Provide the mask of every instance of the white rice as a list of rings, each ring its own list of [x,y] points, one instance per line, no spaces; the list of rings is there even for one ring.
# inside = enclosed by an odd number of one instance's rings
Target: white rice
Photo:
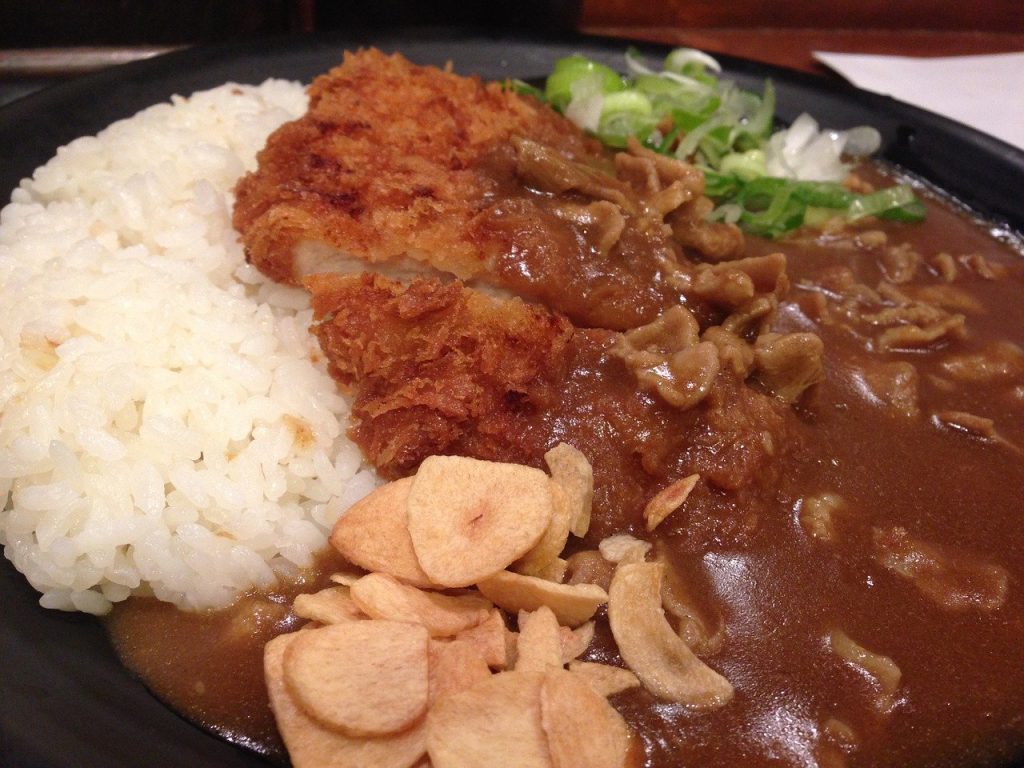
[[[101,614],[131,594],[149,594],[191,610],[227,606],[241,593],[309,565],[341,511],[375,485],[374,475],[361,466],[359,451],[344,437],[348,408],[322,367],[311,361],[316,342],[306,332],[312,315],[305,292],[272,284],[247,264],[230,221],[233,186],[274,128],[306,110],[306,96],[300,84],[271,80],[258,87],[231,84],[156,106],[63,148],[16,191],[0,215],[0,538],[5,554],[40,593],[45,607]]]

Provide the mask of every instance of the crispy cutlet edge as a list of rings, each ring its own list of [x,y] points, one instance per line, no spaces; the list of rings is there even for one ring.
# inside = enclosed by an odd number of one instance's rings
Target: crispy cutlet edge
[[[372,265],[403,269],[403,265],[418,264],[467,280],[486,272],[485,250],[468,233],[475,213],[472,175],[459,176],[467,164],[484,153],[489,141],[504,140],[515,133],[536,131],[540,139],[563,136],[580,151],[595,152],[595,143],[564,118],[535,101],[474,77],[462,77],[441,69],[414,65],[399,54],[386,55],[375,48],[346,54],[342,64],[316,79],[310,88],[310,107],[303,116],[276,129],[258,156],[258,169],[243,176],[237,184],[233,223],[241,235],[248,260],[274,280],[297,285],[310,270],[301,251],[307,242],[322,250],[326,262],[357,259]],[[459,133],[465,124],[465,139],[439,148],[450,152],[452,169],[433,164],[440,156],[398,151],[388,169],[391,174],[401,171],[403,164],[425,162],[423,178],[437,186],[442,198],[434,202],[429,189],[403,189],[391,183],[373,191],[374,176],[355,177],[351,193],[339,192],[329,177],[299,166],[307,158],[296,146],[307,147],[313,156],[322,149],[328,165],[337,154],[323,134],[347,126],[386,140],[391,131],[375,127],[383,117],[380,104],[366,109],[370,123],[346,122],[336,115],[339,108],[365,100],[367,88],[374,86],[395,103],[402,88],[384,88],[392,81],[407,79],[412,103],[445,101]],[[374,199],[389,194],[391,189],[418,197],[405,208],[378,204]],[[355,147],[365,153],[357,135]],[[347,83],[359,82],[346,91]],[[419,224],[425,214],[427,226]]]

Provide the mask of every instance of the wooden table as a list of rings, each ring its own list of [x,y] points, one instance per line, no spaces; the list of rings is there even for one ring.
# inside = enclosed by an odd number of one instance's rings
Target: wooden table
[[[714,53],[723,53],[819,74],[831,74],[829,70],[814,59],[811,53],[816,50],[824,51],[916,56],[946,56],[1000,53],[1024,50],[1024,32],[868,29],[862,30],[758,27],[718,27],[688,28],[593,24],[583,23],[581,30],[585,33],[699,48]]]
[[[579,0],[579,28],[588,33],[694,47],[822,74],[830,72],[812,58],[813,50],[915,56],[947,56],[1024,51],[1024,3],[1020,0],[974,0],[969,4],[945,0],[830,0],[822,2],[791,0],[661,0],[650,2],[632,0]]]

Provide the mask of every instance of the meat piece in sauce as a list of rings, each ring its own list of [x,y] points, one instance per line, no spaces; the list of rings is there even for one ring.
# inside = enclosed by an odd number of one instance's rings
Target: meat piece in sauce
[[[313,82],[307,115],[276,130],[259,156],[259,169],[239,181],[234,216],[250,261],[274,279],[298,284],[305,275],[324,271],[355,272],[369,267],[392,277],[445,276],[485,285],[540,302],[582,325],[625,330],[655,319],[664,308],[681,303],[697,268],[683,253],[705,252],[711,261],[740,256],[744,240],[735,226],[704,221],[703,175],[693,167],[634,145],[614,157],[565,118],[534,99],[503,89],[501,85],[414,65],[402,57],[368,50],[345,56],[344,64]],[[710,306],[697,296],[689,297],[695,305]]]
[[[910,582],[926,596],[940,606],[951,611],[977,610],[985,612],[997,610],[1005,604],[1009,583],[1009,573],[1000,566],[966,553],[911,538],[905,528],[896,526],[888,528],[876,528],[871,532],[875,560],[888,571]]]
[[[699,513],[669,518],[658,532],[684,535],[695,550],[716,541],[738,541],[753,529],[762,500],[774,498],[775,458],[794,444],[790,430],[793,416],[784,402],[747,384],[728,366],[715,365],[714,383],[700,401],[681,408],[641,385],[622,350],[624,336],[607,330],[577,329],[557,314],[516,300],[499,301],[462,286],[420,279],[407,286],[376,275],[345,276],[324,274],[307,279],[318,321],[314,329],[335,378],[354,392],[352,437],[382,474],[392,477],[408,474],[430,453],[456,454],[542,466],[544,452],[562,440],[572,441],[593,462],[595,481],[595,516],[592,532],[598,538],[625,530],[642,531],[644,504],[661,486],[695,473],[702,477],[686,505]],[[645,339],[648,350],[668,343]]]

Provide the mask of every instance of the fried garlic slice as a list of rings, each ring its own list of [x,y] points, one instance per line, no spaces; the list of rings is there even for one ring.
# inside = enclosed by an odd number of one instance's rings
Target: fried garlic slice
[[[552,768],[547,736],[542,726],[540,696],[544,675],[536,672],[512,672],[497,673],[471,688],[440,699],[430,710],[427,717],[427,749],[434,768],[493,768],[497,765],[515,766],[519,768]]]
[[[644,513],[647,531],[653,531],[670,514],[683,505],[700,479],[700,474],[694,474],[674,482],[656,494],[645,506]]]
[[[603,696],[608,697],[629,689],[640,686],[641,682],[634,673],[627,669],[601,663],[581,661],[571,661],[569,665],[569,671],[578,676]]]
[[[489,601],[476,595],[447,595],[422,590],[403,584],[393,577],[382,573],[372,573],[365,576],[351,586],[351,597],[355,604],[371,618],[414,623],[424,626],[432,637],[447,637],[475,626],[487,618],[493,606]]]
[[[547,606],[554,612],[559,624],[575,627],[589,620],[601,605],[608,601],[608,594],[598,586],[591,584],[560,584],[507,571],[503,571],[478,583],[478,588],[483,595],[508,612],[534,611],[543,606]]]
[[[366,620],[332,625],[295,634],[283,657],[284,680],[289,692],[304,711],[321,724],[352,737],[374,737],[397,733],[413,725],[425,713],[428,696],[428,637],[426,629],[417,625],[387,621]]]
[[[573,536],[584,537],[589,529],[594,490],[593,470],[585,455],[574,447],[566,443],[560,443],[543,455],[551,473],[552,480],[565,491],[573,510],[570,527]]]
[[[491,673],[487,663],[475,645],[465,640],[455,640],[449,641],[430,639],[428,648],[429,654],[429,702],[432,707],[440,698],[471,688],[478,683],[489,678]]]
[[[409,532],[418,563],[433,583],[447,587],[466,587],[501,571],[526,554],[536,545],[550,525],[554,512],[548,476],[540,470],[520,465],[506,464],[454,456],[430,456],[422,463],[411,485],[408,500]]]
[[[339,586],[324,589],[312,594],[301,594],[296,597],[293,603],[293,611],[298,617],[324,624],[336,624],[368,618],[351,598],[349,587]]]
[[[513,566],[516,571],[525,574],[546,578],[546,569],[559,559],[567,541],[574,512],[567,492],[556,481],[550,480],[549,487],[552,496],[553,514],[547,529],[537,544]]]
[[[414,478],[405,478],[381,486],[354,504],[340,517],[331,533],[330,542],[334,548],[352,563],[368,571],[387,573],[406,583],[421,587],[429,587],[433,585],[420,566],[412,545],[408,527],[407,504]]]
[[[308,715],[298,704],[288,689],[284,675],[284,659],[286,652],[303,632],[282,635],[268,642],[264,651],[264,673],[271,709],[294,768],[361,768],[372,765],[376,768],[409,768],[417,763],[426,751],[426,731],[425,720],[421,720],[408,729],[392,735],[369,738],[350,737],[338,731],[327,728]]]
[[[575,768],[580,765],[589,768],[623,768],[630,744],[630,731],[624,720],[602,695],[575,674],[556,668],[545,673],[540,693],[542,724],[547,737],[553,768]]]
[[[519,635],[517,643],[517,656],[515,664],[515,671],[529,671],[544,672],[550,668],[561,668],[563,663],[560,627],[554,613],[546,606],[542,606],[535,611],[531,612],[522,611],[519,615]]]
[[[675,632],[665,616],[661,601],[663,566],[659,563],[623,563],[617,568],[610,587],[608,613],[610,626],[621,656],[649,692],[661,699],[684,704],[695,709],[707,710],[722,706],[733,697],[733,687],[724,677],[701,661]]]

